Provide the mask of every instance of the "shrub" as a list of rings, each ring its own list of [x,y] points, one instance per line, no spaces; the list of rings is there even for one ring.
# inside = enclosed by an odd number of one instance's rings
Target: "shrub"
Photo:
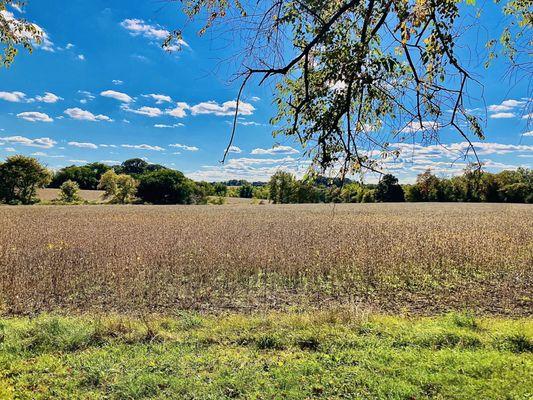
[[[103,198],[111,198],[115,202],[123,204],[130,202],[134,199],[137,189],[138,183],[135,179],[128,175],[124,174],[117,175],[112,169],[103,174],[97,188],[104,191]]]
[[[60,187],[60,200],[64,202],[71,203],[76,202],[81,200],[81,197],[79,195],[79,185],[75,182],[71,180],[66,180]]]

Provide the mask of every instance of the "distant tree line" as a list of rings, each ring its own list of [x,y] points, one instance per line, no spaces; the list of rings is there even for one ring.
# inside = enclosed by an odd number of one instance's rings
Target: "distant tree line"
[[[127,160],[119,165],[109,166],[102,163],[91,163],[80,166],[69,166],[52,173],[33,158],[20,155],[9,157],[0,166],[0,202],[12,204],[31,204],[37,201],[37,188],[48,187],[60,189],[59,202],[74,203],[83,201],[78,193],[80,189],[103,191],[103,197],[113,203],[186,204],[205,204],[209,202],[222,205],[226,197],[252,198],[269,200],[276,204],[301,203],[326,203],[405,202],[488,202],[533,203],[533,170],[520,168],[515,171],[506,170],[496,174],[480,171],[474,168],[467,168],[462,175],[449,178],[440,178],[428,170],[418,176],[414,184],[400,185],[397,178],[389,174],[383,175],[377,184],[365,184],[346,179],[319,177],[299,180],[288,172],[279,171],[272,176],[269,182],[250,182],[243,180],[232,180],[225,182],[196,182],[184,176],[181,172],[137,158]]]
[[[414,184],[399,185],[397,178],[390,174],[383,175],[377,184],[364,184],[356,182],[325,181],[321,178],[319,185],[316,181],[298,180],[292,175],[286,172],[277,172],[271,179],[268,185],[269,191],[269,198],[275,203],[298,203],[343,202],[351,203],[368,202],[496,202],[521,203],[533,203],[533,171],[525,168],[519,168],[515,171],[507,170],[495,174],[481,171],[475,168],[466,168],[462,175],[449,178],[440,178],[428,170],[418,176]]]

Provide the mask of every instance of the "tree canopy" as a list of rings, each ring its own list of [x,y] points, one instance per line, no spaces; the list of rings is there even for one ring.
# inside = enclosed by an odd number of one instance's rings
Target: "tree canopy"
[[[242,83],[238,96],[231,141],[235,133],[239,108],[246,85],[254,79],[260,84],[271,79],[275,81],[277,114],[271,121],[277,126],[275,134],[296,138],[320,169],[340,169],[342,176],[365,169],[379,170],[380,159],[398,156],[398,150],[389,146],[390,140],[403,141],[409,139],[439,141],[438,130],[449,126],[471,145],[464,156],[477,155],[471,139],[484,138],[481,121],[468,110],[468,87],[478,83],[463,61],[471,55],[462,49],[461,38],[466,26],[482,24],[482,14],[473,1],[441,0],[272,0],[257,2],[234,0],[197,0],[184,3],[185,13],[192,18],[205,18],[201,35],[219,23],[237,37],[236,42],[243,45],[236,52],[236,64],[244,66],[238,73]],[[533,18],[528,0],[511,0],[501,3],[504,18],[501,37],[491,39],[487,44],[488,51],[485,58],[487,65],[499,54],[498,46],[512,63],[530,76],[528,47]],[[167,38],[166,45],[182,34],[177,31]]]
[[[31,204],[36,198],[36,190],[45,186],[51,181],[51,173],[34,158],[28,157],[21,155],[16,155],[8,158],[5,162],[0,164],[0,202],[12,203]]]

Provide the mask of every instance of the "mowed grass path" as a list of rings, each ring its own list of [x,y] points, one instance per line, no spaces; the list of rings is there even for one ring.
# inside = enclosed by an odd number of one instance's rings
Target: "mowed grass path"
[[[203,316],[187,313],[168,318],[147,317],[140,320],[123,317],[75,317],[43,316],[34,319],[18,318],[0,320],[0,399],[335,399],[530,399],[533,392],[533,322],[529,319],[476,319],[464,314],[419,318],[374,316],[342,310],[307,314],[276,313],[260,316]]]

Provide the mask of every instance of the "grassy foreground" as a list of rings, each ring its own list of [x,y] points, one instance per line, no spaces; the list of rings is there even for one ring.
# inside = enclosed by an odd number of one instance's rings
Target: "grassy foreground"
[[[312,314],[275,313],[262,317],[237,315],[213,316],[181,314],[171,318],[157,317],[134,319],[127,317],[65,317],[45,315],[33,319],[11,318],[0,320],[0,399],[224,399],[228,398],[269,399],[347,398],[352,399],[527,399],[533,392],[533,321],[529,319],[474,318],[461,314],[419,318],[377,316],[351,312],[324,312]]]

